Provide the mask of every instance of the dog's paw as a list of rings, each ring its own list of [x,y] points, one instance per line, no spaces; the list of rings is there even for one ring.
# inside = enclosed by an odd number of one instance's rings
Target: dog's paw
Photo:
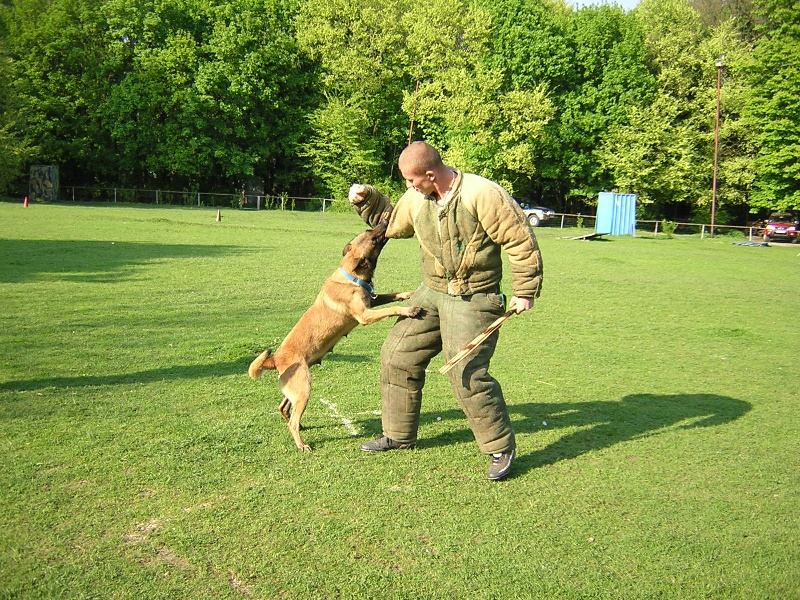
[[[395,300],[399,301],[402,300],[408,300],[412,296],[414,292],[412,291],[407,291],[409,292],[405,292],[397,293],[395,295]]]
[[[414,306],[408,308],[407,316],[413,318],[421,318],[425,316],[426,312],[424,308],[418,306]]]

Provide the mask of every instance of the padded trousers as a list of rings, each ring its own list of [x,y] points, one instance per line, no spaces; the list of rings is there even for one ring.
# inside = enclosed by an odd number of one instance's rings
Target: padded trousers
[[[433,357],[443,351],[445,360],[452,358],[489,325],[505,312],[505,299],[499,292],[474,294],[469,296],[453,296],[435,291],[423,285],[413,295],[408,304],[423,307],[426,312],[423,318],[399,318],[388,335],[381,352],[382,425],[384,435],[399,443],[416,443],[427,366]],[[452,388],[475,436],[480,452],[487,454],[510,451],[515,448],[515,438],[500,384],[489,373],[489,364],[496,347],[499,331],[497,331],[447,373]]]

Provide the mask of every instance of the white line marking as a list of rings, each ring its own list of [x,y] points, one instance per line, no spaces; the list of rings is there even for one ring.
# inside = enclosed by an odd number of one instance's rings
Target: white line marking
[[[340,420],[350,435],[353,437],[359,436],[360,432],[353,424],[352,420],[339,413],[336,403],[331,402],[321,398],[320,402],[327,407],[331,416],[336,419]]]

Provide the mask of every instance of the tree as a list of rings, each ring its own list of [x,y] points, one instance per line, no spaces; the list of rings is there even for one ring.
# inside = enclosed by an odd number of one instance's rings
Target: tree
[[[610,189],[614,183],[599,157],[598,150],[611,128],[628,124],[630,110],[648,105],[655,97],[656,81],[647,68],[643,36],[636,18],[618,7],[605,5],[597,7],[592,6],[580,9],[571,21],[569,31],[575,50],[574,60],[577,79],[576,85],[561,96],[558,128],[555,133],[559,163],[564,167],[560,177],[568,189],[567,195],[580,200],[585,204],[594,204],[600,191]]]
[[[499,181],[513,191],[523,186],[536,174],[536,160],[541,151],[546,123],[552,118],[552,106],[543,85],[523,86],[514,81],[502,67],[502,63],[486,59],[493,15],[481,7],[442,0],[415,5],[404,17],[413,76],[421,84],[414,94],[407,93],[403,107],[407,114],[413,114],[426,138],[441,149],[446,160],[455,165]]]
[[[0,4],[0,89],[7,91],[0,98],[0,193],[7,191],[11,183],[21,177],[27,162],[34,150],[29,141],[20,135],[18,125],[19,118],[16,97],[14,90],[13,63],[9,55],[7,39],[8,32],[6,22],[9,15],[9,8],[4,4]]]
[[[114,156],[107,151],[111,141],[103,128],[95,109],[107,95],[114,78],[107,62],[106,43],[103,20],[99,8],[100,0],[15,0],[7,21],[9,32],[7,39],[8,53],[14,60],[13,75],[14,118],[11,127],[27,147],[38,147],[34,159],[45,164],[58,164],[63,177],[70,177],[82,172],[108,174],[114,171]]]
[[[300,49],[318,65],[320,105],[310,118],[312,124],[324,126],[320,131],[313,128],[303,146],[304,155],[312,157],[313,174],[321,190],[339,197],[345,197],[352,178],[363,177],[373,180],[389,177],[396,158],[406,139],[409,123],[408,116],[402,112],[403,91],[414,85],[407,69],[408,63],[402,20],[405,5],[398,0],[305,0],[296,20],[297,38]],[[334,138],[342,146],[334,152],[339,158],[339,164],[326,164],[324,146]],[[359,165],[358,170],[348,176],[340,176],[342,165]]]
[[[217,186],[254,175],[265,178],[273,192],[299,180],[303,174],[301,168],[288,175],[280,168],[287,163],[296,164],[297,145],[305,131],[304,116],[312,80],[295,43],[292,22],[294,10],[291,0],[240,0],[219,4],[204,0],[157,0],[133,5],[119,0],[110,0],[105,7],[113,27],[114,43],[131,66],[102,109],[105,122],[122,158],[122,169],[133,180],[142,180],[149,176]]]
[[[713,97],[715,80],[708,77],[710,59],[701,48],[704,30],[697,14],[691,7],[688,0],[643,0],[634,12],[643,32],[649,67],[658,84],[658,93],[650,106],[644,108],[632,107],[629,113],[630,123],[614,126],[599,152],[603,165],[613,173],[615,187],[638,194],[640,213],[644,216],[659,217],[682,206],[689,212],[710,204],[711,161],[712,150],[707,142],[714,123],[708,117],[707,100]]]
[[[800,109],[800,12],[793,0],[762,0],[759,4],[764,21],[759,30],[762,35],[754,48],[754,62],[749,71],[752,94],[747,107],[747,121],[756,131],[755,141],[758,148],[756,163],[757,175],[751,202],[753,207],[768,210],[800,210]]]

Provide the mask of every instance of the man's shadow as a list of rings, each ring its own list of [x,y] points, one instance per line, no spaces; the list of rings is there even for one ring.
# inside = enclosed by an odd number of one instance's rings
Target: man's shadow
[[[674,395],[637,394],[627,396],[618,401],[593,401],[585,402],[508,404],[515,433],[522,434],[563,429],[571,431],[540,450],[518,454],[513,473],[519,475],[535,468],[575,458],[589,452],[609,447],[621,442],[656,435],[671,427],[686,429],[720,426],[738,419],[752,408],[749,403],[728,397],[711,394],[680,394]],[[420,445],[430,447],[474,440],[471,430],[467,427],[456,432],[451,431],[429,439],[422,439]],[[429,416],[431,420],[437,417],[466,420],[462,410],[454,409]]]

